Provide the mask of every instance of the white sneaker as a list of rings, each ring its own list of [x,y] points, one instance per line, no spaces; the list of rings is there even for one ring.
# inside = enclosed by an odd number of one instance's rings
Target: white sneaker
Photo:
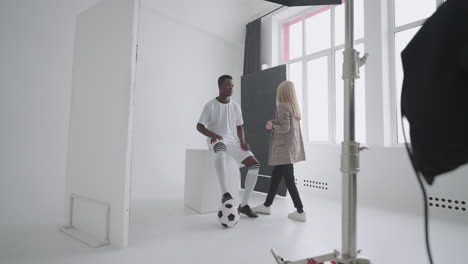
[[[296,210],[295,212],[288,214],[288,218],[299,221],[304,222],[306,222],[306,214],[304,210],[302,213],[298,213]]]
[[[271,213],[271,208],[269,207],[267,207],[263,204],[261,204],[253,208],[253,211],[257,213],[262,214],[270,215]]]

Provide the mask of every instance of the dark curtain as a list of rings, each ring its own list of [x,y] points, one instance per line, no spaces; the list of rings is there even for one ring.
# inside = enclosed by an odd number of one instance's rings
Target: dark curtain
[[[244,54],[244,60],[243,75],[249,74],[261,70],[260,59],[261,32],[261,18],[251,22],[247,24],[246,29],[245,47]]]

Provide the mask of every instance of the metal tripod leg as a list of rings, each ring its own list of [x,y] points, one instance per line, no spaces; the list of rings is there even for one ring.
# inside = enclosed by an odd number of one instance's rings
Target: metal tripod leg
[[[296,261],[289,261],[285,260],[281,257],[278,254],[274,249],[270,249],[275,259],[278,264],[318,264],[326,262],[335,261],[335,263],[338,259],[339,252],[335,250],[333,253],[323,255]]]
[[[332,253],[313,257],[300,260],[293,261],[285,260],[283,257],[279,256],[277,252],[273,249],[270,250],[276,260],[277,264],[323,264],[327,263],[340,264],[371,264],[371,261],[366,257],[361,255],[361,251],[358,251],[356,258],[350,259],[346,259],[342,258],[337,250]]]

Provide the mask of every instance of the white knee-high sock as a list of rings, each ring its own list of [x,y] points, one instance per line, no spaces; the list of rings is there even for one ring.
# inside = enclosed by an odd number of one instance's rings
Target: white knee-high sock
[[[221,190],[222,194],[224,194],[228,192],[226,184],[226,162],[227,156],[225,151],[220,151],[216,153],[215,160],[215,166],[217,173]]]
[[[260,166],[261,165],[257,164],[256,165],[250,166],[247,173],[245,181],[245,188],[241,206],[244,206],[248,204],[251,195],[255,187],[257,180]]]

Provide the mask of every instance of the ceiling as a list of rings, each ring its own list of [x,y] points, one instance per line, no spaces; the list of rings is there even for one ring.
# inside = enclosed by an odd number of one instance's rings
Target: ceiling
[[[142,0],[142,7],[151,11],[156,15],[161,15],[171,19],[176,23],[185,24],[221,38],[237,46],[241,47],[244,45],[245,25],[249,22],[260,16],[265,14],[280,6],[263,0],[181,0],[174,1],[156,0]]]

